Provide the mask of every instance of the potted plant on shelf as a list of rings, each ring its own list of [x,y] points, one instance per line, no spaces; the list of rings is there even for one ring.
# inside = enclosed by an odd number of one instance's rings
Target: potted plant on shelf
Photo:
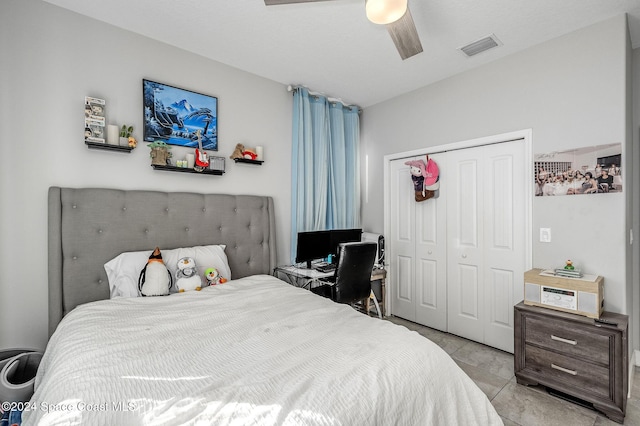
[[[120,130],[119,134],[120,140],[120,146],[128,146],[132,148],[136,147],[137,143],[136,139],[132,136],[133,130],[133,126],[123,125]]]
[[[150,149],[150,156],[152,160],[151,165],[160,165],[164,166],[168,164],[168,161],[172,154],[168,151],[172,148],[163,141],[155,141],[147,145]]]

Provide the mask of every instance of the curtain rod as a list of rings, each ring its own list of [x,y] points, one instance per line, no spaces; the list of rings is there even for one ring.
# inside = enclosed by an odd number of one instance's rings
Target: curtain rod
[[[287,85],[287,92],[293,92],[300,88],[304,88],[308,90],[309,95],[316,96],[321,96],[326,98],[329,102],[334,103],[340,103],[344,106],[350,108],[354,107],[358,109],[358,113],[362,112],[362,108],[360,106],[353,104],[346,104],[342,99],[330,97],[323,93],[310,90],[310,89],[305,86],[301,85]]]

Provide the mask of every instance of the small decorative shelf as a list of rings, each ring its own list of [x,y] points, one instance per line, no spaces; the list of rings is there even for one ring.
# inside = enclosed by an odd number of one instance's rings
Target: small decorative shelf
[[[263,165],[261,164],[265,161],[259,160],[254,160],[243,158],[234,158],[234,161],[237,163],[244,163],[258,165]]]
[[[205,169],[202,171],[197,171],[192,168],[179,167],[173,166],[151,165],[154,170],[158,170],[178,172],[187,173],[201,174],[216,175],[223,175],[225,171],[221,170],[217,170]]]
[[[114,145],[106,143],[100,143],[85,141],[85,143],[89,149],[98,149],[103,150],[123,152],[130,153],[133,149],[132,147],[126,146]]]

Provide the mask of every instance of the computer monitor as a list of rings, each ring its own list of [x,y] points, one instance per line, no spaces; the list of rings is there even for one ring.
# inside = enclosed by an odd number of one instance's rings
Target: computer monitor
[[[353,242],[357,242],[361,241],[362,235],[362,229],[337,229],[330,231],[330,254],[333,254],[334,256],[338,255],[338,248],[339,244],[344,243]]]
[[[296,263],[306,262],[307,268],[311,269],[311,263],[313,260],[325,258],[331,253],[331,231],[312,231],[308,232],[299,232],[297,238]]]

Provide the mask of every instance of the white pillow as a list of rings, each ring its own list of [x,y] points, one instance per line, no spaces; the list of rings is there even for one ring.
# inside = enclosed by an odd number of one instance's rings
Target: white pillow
[[[145,266],[153,250],[130,252],[122,253],[104,265],[108,278],[110,289],[110,298],[119,297],[136,297],[140,295],[138,288],[138,281],[141,271]],[[215,267],[223,278],[231,279],[231,272],[225,252],[225,245],[210,245],[164,250],[160,248],[163,260],[175,281],[178,260],[184,257],[191,257],[195,260],[199,275],[204,280],[204,271],[211,267]],[[176,292],[174,285],[170,292]]]

